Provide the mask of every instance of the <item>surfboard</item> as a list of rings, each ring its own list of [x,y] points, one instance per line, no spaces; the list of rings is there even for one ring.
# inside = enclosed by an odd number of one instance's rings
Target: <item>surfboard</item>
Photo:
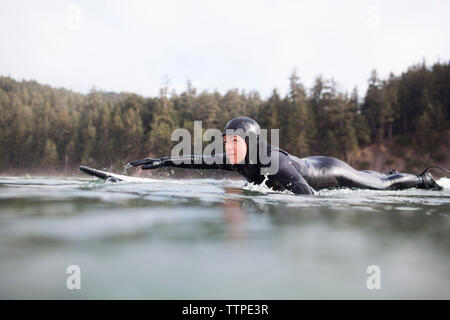
[[[153,181],[153,179],[141,178],[137,177],[133,177],[117,174],[100,170],[92,168],[85,166],[80,166],[78,169],[79,171],[88,175],[96,177],[107,181],[114,182],[122,181],[135,182],[144,182]]]

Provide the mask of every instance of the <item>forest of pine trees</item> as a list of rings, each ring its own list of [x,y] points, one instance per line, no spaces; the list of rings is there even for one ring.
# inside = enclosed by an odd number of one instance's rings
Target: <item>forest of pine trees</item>
[[[442,132],[450,128],[450,63],[437,63],[429,67],[423,63],[411,67],[399,76],[391,75],[385,80],[379,79],[375,69],[370,76],[369,85],[364,97],[359,97],[356,87],[351,94],[339,92],[334,81],[317,77],[312,88],[306,90],[295,70],[289,78],[289,93],[282,97],[275,89],[267,99],[262,99],[258,92],[246,92],[236,89],[230,90],[223,95],[217,92],[198,92],[188,80],[185,92],[168,94],[168,88],[162,88],[159,97],[146,98],[133,93],[112,93],[92,90],[89,94],[84,95],[64,89],[57,89],[31,81],[17,81],[9,77],[0,77],[0,172],[21,168],[36,169],[54,168],[67,169],[83,164],[100,168],[119,168],[129,160],[150,156],[168,156],[174,143],[170,141],[171,132],[177,128],[193,129],[193,120],[203,120],[203,128],[223,128],[230,119],[239,116],[248,116],[258,121],[263,129],[280,128],[280,147],[297,156],[320,155],[334,156],[345,160],[350,153],[374,143],[397,143],[431,152],[442,144]]]

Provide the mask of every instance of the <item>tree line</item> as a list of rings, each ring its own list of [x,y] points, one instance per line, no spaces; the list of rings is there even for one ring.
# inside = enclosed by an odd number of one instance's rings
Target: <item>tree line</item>
[[[9,77],[0,77],[0,171],[21,168],[67,168],[82,164],[103,168],[119,168],[129,160],[150,156],[168,156],[175,142],[170,141],[171,132],[177,128],[186,128],[192,131],[194,120],[203,120],[203,128],[223,128],[230,119],[240,116],[249,116],[258,121],[263,129],[280,128],[280,147],[297,156],[320,155],[334,156],[343,159],[360,148],[374,143],[399,144],[434,153],[441,144],[442,132],[449,129],[450,111],[450,64],[438,62],[429,67],[424,63],[412,66],[398,77],[392,74],[386,79],[380,79],[375,70],[370,75],[368,88],[364,97],[359,97],[356,87],[351,93],[339,92],[335,81],[318,76],[311,88],[306,90],[295,70],[289,77],[289,92],[283,96],[275,89],[266,100],[256,91],[247,92],[237,89],[230,90],[223,94],[208,91],[198,92],[189,80],[183,93],[170,92],[167,87],[161,88],[159,96],[145,97],[132,93],[117,93],[94,90],[85,95],[68,90],[55,88],[32,81],[17,81]]]

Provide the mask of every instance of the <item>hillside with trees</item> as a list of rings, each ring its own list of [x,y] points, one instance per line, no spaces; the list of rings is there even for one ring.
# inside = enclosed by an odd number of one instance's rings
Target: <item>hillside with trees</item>
[[[305,88],[295,70],[289,77],[289,93],[283,96],[275,89],[267,99],[263,99],[259,93],[233,89],[223,94],[205,91],[199,93],[188,80],[184,93],[177,93],[163,87],[157,97],[145,97],[131,93],[113,93],[94,90],[84,95],[69,90],[53,88],[34,81],[17,81],[9,77],[0,77],[0,173],[30,173],[49,170],[53,172],[72,173],[79,164],[119,171],[128,160],[150,156],[166,156],[177,142],[170,141],[171,132],[177,128],[186,128],[192,131],[194,120],[203,120],[203,128],[223,128],[227,121],[238,116],[249,116],[258,121],[263,128],[280,128],[280,147],[297,156],[322,155],[332,156],[348,161],[357,168],[384,170],[393,166],[400,170],[418,170],[428,164],[448,164],[450,121],[450,63],[437,63],[429,67],[423,63],[411,67],[400,75],[391,74],[388,79],[380,79],[375,70],[370,74],[368,90],[362,98],[355,89],[350,93],[338,91],[336,81],[318,76],[311,88]],[[384,156],[381,161],[374,160],[381,152]]]

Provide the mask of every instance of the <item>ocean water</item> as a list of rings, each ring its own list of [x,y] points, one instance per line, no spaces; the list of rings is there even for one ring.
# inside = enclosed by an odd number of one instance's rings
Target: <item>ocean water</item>
[[[1,177],[0,182],[0,298],[56,299],[381,299],[450,298],[450,179],[442,178],[437,182],[446,187],[442,192],[413,189],[401,191],[325,190],[314,196],[302,196],[272,191],[237,180],[193,179],[148,179],[140,181],[111,183],[92,178],[80,179]],[[67,268],[72,265],[79,266],[81,289],[67,289]],[[367,267],[378,266],[379,289],[369,289]]]

